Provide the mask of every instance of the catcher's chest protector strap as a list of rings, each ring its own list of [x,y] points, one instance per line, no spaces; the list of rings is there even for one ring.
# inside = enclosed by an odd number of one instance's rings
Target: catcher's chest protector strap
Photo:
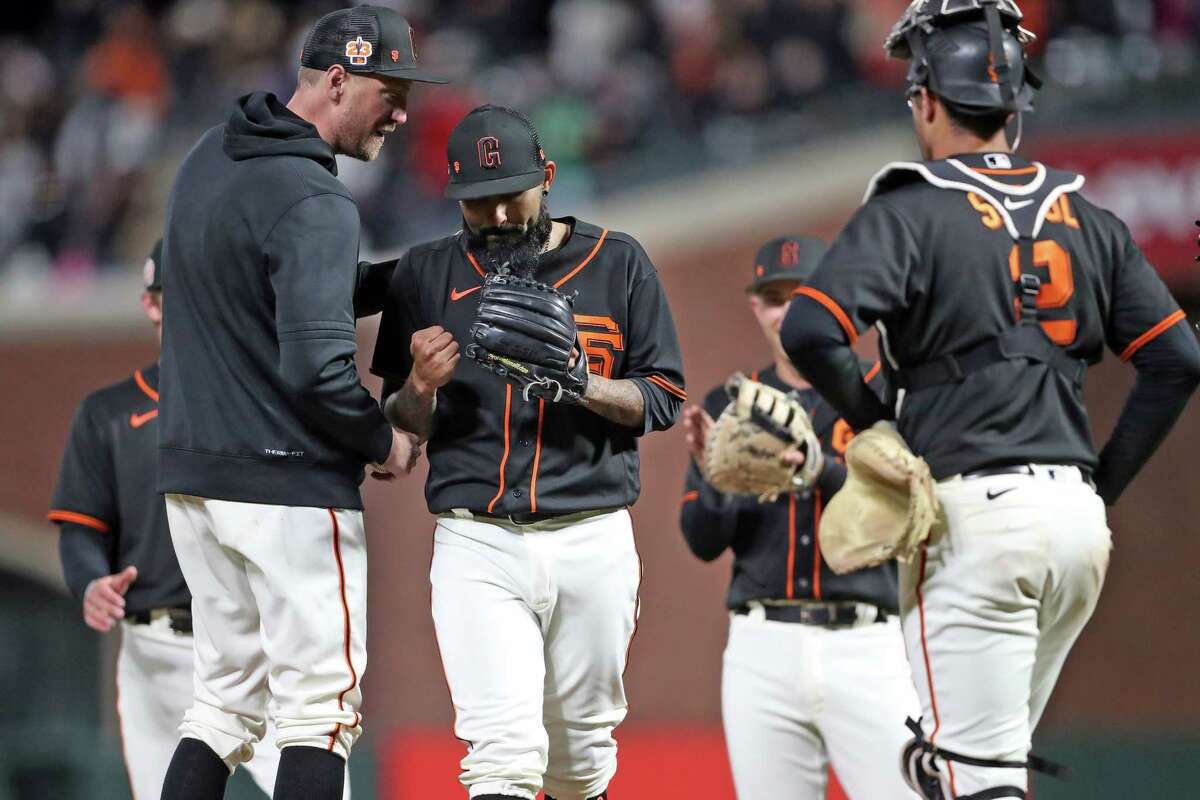
[[[1037,298],[1042,285],[1034,267],[1034,245],[1049,212],[1062,196],[1080,190],[1085,179],[1077,174],[1050,169],[1039,163],[1034,163],[1035,177],[1024,185],[1010,185],[990,179],[956,159],[927,162],[898,162],[888,165],[872,179],[866,195],[867,199],[914,180],[923,180],[939,188],[975,194],[987,201],[1001,217],[1018,250],[1020,275],[1016,285],[1016,298],[1020,304],[1020,324],[997,337],[970,348],[927,363],[897,370],[896,379],[898,387],[913,391],[963,380],[966,375],[1003,361],[1021,359],[1043,363],[1055,369],[1077,386],[1082,386],[1087,362],[1071,358],[1050,340],[1038,323]]]

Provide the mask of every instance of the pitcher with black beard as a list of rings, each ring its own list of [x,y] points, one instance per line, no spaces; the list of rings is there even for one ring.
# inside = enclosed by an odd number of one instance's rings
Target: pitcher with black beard
[[[431,572],[433,618],[456,717],[455,734],[471,746],[461,763],[461,781],[471,798],[535,798],[541,790],[557,800],[604,798],[617,766],[613,731],[627,711],[622,675],[637,614],[640,570],[628,508],[640,494],[637,446],[641,435],[672,426],[686,397],[677,335],[656,270],[635,239],[573,217],[551,218],[546,204],[556,173],[530,120],[512,109],[484,106],[466,115],[449,138],[447,197],[458,201],[465,222],[462,232],[415,247],[396,263],[371,368],[384,379],[385,413],[396,426],[428,440],[429,475],[425,498],[438,519]],[[470,343],[485,279],[503,268],[571,294],[580,352],[591,373],[577,405],[556,397],[524,397],[511,383],[473,363],[459,365],[459,343]]]

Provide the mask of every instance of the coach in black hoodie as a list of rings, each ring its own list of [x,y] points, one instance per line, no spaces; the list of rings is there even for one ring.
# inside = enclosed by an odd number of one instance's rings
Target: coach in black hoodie
[[[302,53],[297,90],[286,106],[269,93],[242,97],[227,123],[207,131],[183,162],[170,197],[164,246],[164,329],[160,387],[160,489],[165,495],[172,538],[194,602],[196,693],[164,785],[163,798],[220,798],[230,770],[251,756],[272,698],[282,753],[274,797],[341,798],[345,759],[361,731],[359,683],[365,663],[365,552],[359,486],[367,463],[381,476],[407,474],[419,453],[415,440],[392,429],[355,371],[355,311],[375,304],[356,290],[371,277],[358,264],[359,214],[337,174],[336,153],[370,161],[378,154],[385,136],[405,121],[410,82],[445,82],[418,68],[407,21],[389,9],[363,6],[327,14],[312,28]]]

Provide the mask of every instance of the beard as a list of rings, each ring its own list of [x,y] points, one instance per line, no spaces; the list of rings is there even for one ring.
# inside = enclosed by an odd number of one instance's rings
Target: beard
[[[336,153],[366,162],[374,161],[379,155],[385,142],[385,133],[390,131],[391,125],[381,128],[364,115],[348,117],[338,128],[336,138],[338,146],[334,148]]]
[[[541,254],[549,241],[552,224],[547,202],[542,199],[536,219],[526,225],[509,225],[498,227],[485,227],[475,231],[464,223],[469,248],[475,252],[481,253],[494,270],[506,265],[512,273],[521,277],[532,278],[538,265]]]

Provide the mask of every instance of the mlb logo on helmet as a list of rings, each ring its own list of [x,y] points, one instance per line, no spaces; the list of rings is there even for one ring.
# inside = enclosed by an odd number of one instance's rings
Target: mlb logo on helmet
[[[363,39],[361,35],[354,40],[346,42],[345,49],[345,54],[349,59],[351,64],[357,66],[366,66],[367,60],[373,53],[373,48],[370,42]]]

